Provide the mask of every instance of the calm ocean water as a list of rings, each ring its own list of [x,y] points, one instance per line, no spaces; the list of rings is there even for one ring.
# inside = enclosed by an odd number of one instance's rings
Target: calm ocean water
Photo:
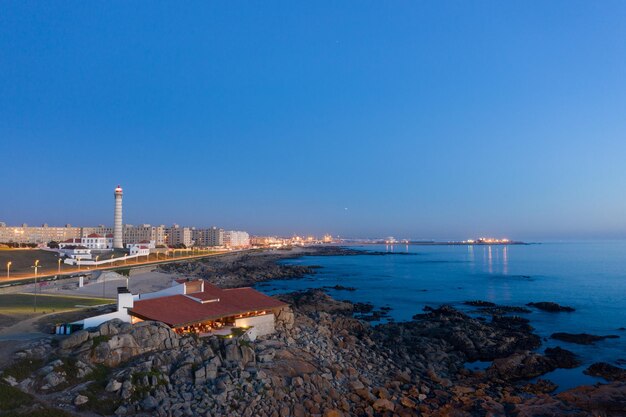
[[[330,290],[329,294],[336,298],[354,301],[371,302],[377,308],[387,306],[392,308],[390,315],[397,321],[409,320],[426,306],[449,304],[466,311],[472,308],[461,304],[469,300],[483,300],[505,305],[522,306],[529,302],[551,301],[576,308],[574,313],[548,313],[533,309],[532,313],[523,315],[529,318],[537,333],[545,339],[543,348],[558,345],[579,354],[584,366],[571,370],[558,370],[543,377],[559,384],[560,390],[583,384],[599,382],[604,380],[583,375],[582,371],[593,362],[603,361],[623,366],[626,360],[626,331],[618,329],[626,326],[626,241],[578,242],[499,246],[355,246],[354,248],[372,251],[385,251],[410,254],[383,256],[367,255],[359,256],[307,257],[286,261],[287,263],[323,266],[317,273],[300,280],[276,280],[257,287],[270,295],[309,288],[340,285],[358,288],[354,292]],[[564,332],[620,335],[620,339],[607,339],[589,347],[547,339],[551,334],[560,331]],[[481,367],[487,364],[469,364],[468,367]]]

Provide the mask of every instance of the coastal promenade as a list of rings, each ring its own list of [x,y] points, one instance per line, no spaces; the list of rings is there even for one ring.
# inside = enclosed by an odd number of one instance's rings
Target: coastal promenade
[[[246,249],[242,250],[218,251],[201,250],[197,251],[185,252],[178,250],[177,251],[182,253],[178,256],[174,250],[171,255],[159,254],[162,256],[152,256],[157,254],[150,254],[144,261],[138,258],[130,259],[118,258],[120,260],[106,266],[91,266],[87,267],[73,266],[62,264],[58,264],[57,268],[43,268],[37,273],[11,273],[9,277],[5,276],[0,278],[0,288],[9,287],[69,278],[91,273],[95,271],[123,271],[134,268],[165,264],[191,260],[197,260],[205,258],[254,251],[254,249]],[[36,253],[31,253],[33,260],[33,264],[36,257]]]

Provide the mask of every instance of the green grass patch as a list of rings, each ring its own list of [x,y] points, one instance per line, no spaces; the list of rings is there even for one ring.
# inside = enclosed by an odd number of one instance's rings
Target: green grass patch
[[[157,377],[157,386],[166,385],[167,383],[161,372],[153,368],[147,372],[137,372],[133,373],[131,379],[134,386],[134,391],[131,397],[132,401],[139,401],[143,398],[155,388],[149,383],[148,385],[144,385],[143,381],[144,377],[148,377],[149,381],[153,377]]]
[[[40,359],[33,359],[25,358],[17,361],[12,364],[3,370],[3,375],[13,376],[16,380],[21,381],[27,378],[32,376],[37,370],[44,366],[44,361]]]
[[[23,411],[11,411],[2,415],[2,417],[74,417],[63,410],[55,409],[39,406],[35,409],[31,409]]]
[[[0,383],[0,410],[6,411],[15,409],[21,406],[28,405],[32,403],[33,399],[31,395],[25,393],[20,390],[9,385],[4,383]]]
[[[111,304],[112,300],[108,299],[80,297],[37,294],[37,312],[57,312],[73,310],[83,308],[82,306],[95,306],[107,304]],[[33,314],[35,294],[0,294],[0,313],[5,314]]]
[[[46,407],[36,402],[32,396],[16,388],[4,383],[0,382],[0,414],[4,417],[71,417],[71,415],[61,410]]]
[[[116,394],[106,392],[105,388],[109,382],[111,370],[104,365],[98,364],[94,369],[85,379],[92,381],[81,394],[86,396],[90,401],[77,407],[79,411],[90,411],[100,415],[112,415],[116,409],[120,406],[121,401]]]

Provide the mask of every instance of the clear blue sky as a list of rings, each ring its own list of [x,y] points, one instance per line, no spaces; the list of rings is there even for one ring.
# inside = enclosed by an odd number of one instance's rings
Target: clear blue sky
[[[527,239],[626,236],[626,1],[470,1],[220,2],[51,2],[5,1],[0,5],[0,141],[3,195],[0,207],[0,220],[12,224],[112,224],[114,187],[119,183],[125,188],[125,222],[242,228],[258,234],[331,233],[346,236],[386,236],[445,239],[490,235]]]

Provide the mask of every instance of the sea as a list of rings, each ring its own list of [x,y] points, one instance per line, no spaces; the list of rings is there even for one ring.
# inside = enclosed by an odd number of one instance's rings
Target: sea
[[[349,247],[367,252],[385,252],[387,255],[325,256],[308,256],[282,261],[289,264],[322,266],[314,274],[296,280],[276,280],[258,284],[258,289],[271,295],[313,288],[340,286],[357,288],[353,291],[327,289],[328,293],[337,299],[372,303],[375,308],[390,307],[389,317],[397,321],[407,321],[428,306],[450,305],[469,313],[475,308],[462,304],[466,301],[481,300],[509,306],[524,306],[530,302],[550,301],[575,308],[574,312],[550,313],[531,308],[531,313],[521,315],[529,319],[536,332],[543,340],[542,352],[546,347],[560,346],[577,354],[583,365],[574,369],[560,369],[540,377],[559,384],[559,392],[576,386],[605,382],[602,378],[585,375],[582,371],[595,362],[605,362],[624,367],[626,362],[626,289],[626,241],[548,242],[523,245],[366,245]],[[585,333],[600,335],[619,335],[618,339],[606,339],[591,345],[580,345],[549,339],[554,332]],[[490,363],[476,362],[465,365],[470,369],[485,369]]]

